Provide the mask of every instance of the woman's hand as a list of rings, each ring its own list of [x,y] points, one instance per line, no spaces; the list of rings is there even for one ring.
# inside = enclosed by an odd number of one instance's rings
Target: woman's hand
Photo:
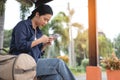
[[[40,38],[42,42],[42,43],[46,44],[45,43],[49,42],[49,37],[45,35],[44,35],[41,37]]]
[[[44,34],[41,38],[42,42],[46,44],[47,42],[47,44],[51,44],[51,43],[54,39],[54,37],[50,36],[52,37],[49,37],[45,35]]]
[[[44,44],[42,50],[43,52],[45,50],[47,46],[51,45],[51,44],[54,39],[53,37],[49,37],[48,41],[45,43]]]
[[[50,45],[54,39],[54,37],[50,36],[52,37],[49,37],[45,35],[44,35],[38,39],[33,41],[31,45],[31,47],[33,47],[41,43],[42,43],[46,46]]]

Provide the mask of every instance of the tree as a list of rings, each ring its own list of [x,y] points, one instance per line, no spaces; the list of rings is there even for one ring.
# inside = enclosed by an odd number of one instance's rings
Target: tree
[[[112,53],[112,46],[113,48],[112,43],[108,38],[107,40],[106,36],[100,33],[98,33],[98,46],[99,50],[98,48],[99,56],[104,57],[109,56],[110,53]]]
[[[0,0],[0,48],[3,48],[3,44],[4,34],[4,20],[5,16],[4,18],[5,14],[5,4],[6,0]],[[0,53],[1,53],[1,52],[0,51]]]
[[[117,57],[120,58],[120,34],[115,38],[114,39],[114,44],[115,52]]]
[[[75,65],[76,67],[76,53],[74,53],[74,42],[73,38],[72,27],[78,27],[79,29],[82,28],[80,29],[84,28],[80,25],[82,24],[77,23],[73,23],[72,20],[72,16],[73,16],[75,12],[73,8],[72,10],[70,7],[70,4],[68,2],[68,22],[67,22],[69,30],[70,39],[69,50],[69,55],[70,61],[69,62],[70,66],[74,67]]]
[[[77,60],[77,64],[80,66],[81,65],[81,61],[86,58],[88,58],[88,30],[78,30],[78,34],[76,38],[75,39],[75,51]]]
[[[83,30],[85,31],[80,31],[79,30],[78,35],[75,39],[75,51],[77,55],[77,62],[79,66],[81,64],[81,60],[85,58],[88,58],[88,30]],[[106,37],[103,33],[99,32],[98,35],[98,51],[101,57],[104,57],[109,56],[110,52],[111,54],[113,50],[112,42],[107,38]]]
[[[20,4],[20,8],[21,14],[20,12],[21,16],[21,19],[24,20],[26,16],[27,13],[29,13],[29,8],[33,6],[33,2],[30,0],[15,0],[18,1]]]
[[[66,28],[64,28],[64,22],[66,25],[66,23],[68,19],[68,18],[64,12],[59,12],[56,16],[56,18],[55,16],[51,23],[51,30],[53,30],[53,34],[58,33],[63,37],[60,38],[62,38],[60,43],[58,44],[58,48],[60,46],[61,49],[65,51],[65,50],[63,49],[68,48],[69,38],[68,29]],[[57,46],[57,45],[56,44],[56,46]]]
[[[3,47],[5,48],[9,48],[10,44],[11,37],[12,31],[12,30],[4,30],[4,43]]]

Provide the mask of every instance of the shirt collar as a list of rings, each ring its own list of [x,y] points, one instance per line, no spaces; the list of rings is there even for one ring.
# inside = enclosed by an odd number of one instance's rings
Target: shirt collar
[[[28,26],[29,24],[33,30],[32,23],[31,19],[27,19]],[[35,28],[38,30],[39,28],[40,27]]]
[[[27,21],[28,25],[32,26],[32,22],[31,19],[27,19]]]

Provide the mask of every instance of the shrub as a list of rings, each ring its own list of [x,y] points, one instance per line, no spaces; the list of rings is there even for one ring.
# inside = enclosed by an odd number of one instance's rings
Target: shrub
[[[120,70],[120,59],[118,59],[116,55],[114,54],[116,53],[111,53],[113,54],[109,57],[107,57],[102,60],[101,59],[101,64],[106,68],[104,69],[113,70]]]
[[[81,63],[81,68],[82,72],[85,72],[86,70],[86,66],[90,65],[89,64],[89,59],[83,59]]]

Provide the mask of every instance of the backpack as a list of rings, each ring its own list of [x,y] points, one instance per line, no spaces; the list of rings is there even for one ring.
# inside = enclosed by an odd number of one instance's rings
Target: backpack
[[[22,53],[23,54],[17,55],[8,55],[10,54],[6,55],[0,55],[0,80],[33,80],[36,75],[36,63],[35,61],[30,55]]]

